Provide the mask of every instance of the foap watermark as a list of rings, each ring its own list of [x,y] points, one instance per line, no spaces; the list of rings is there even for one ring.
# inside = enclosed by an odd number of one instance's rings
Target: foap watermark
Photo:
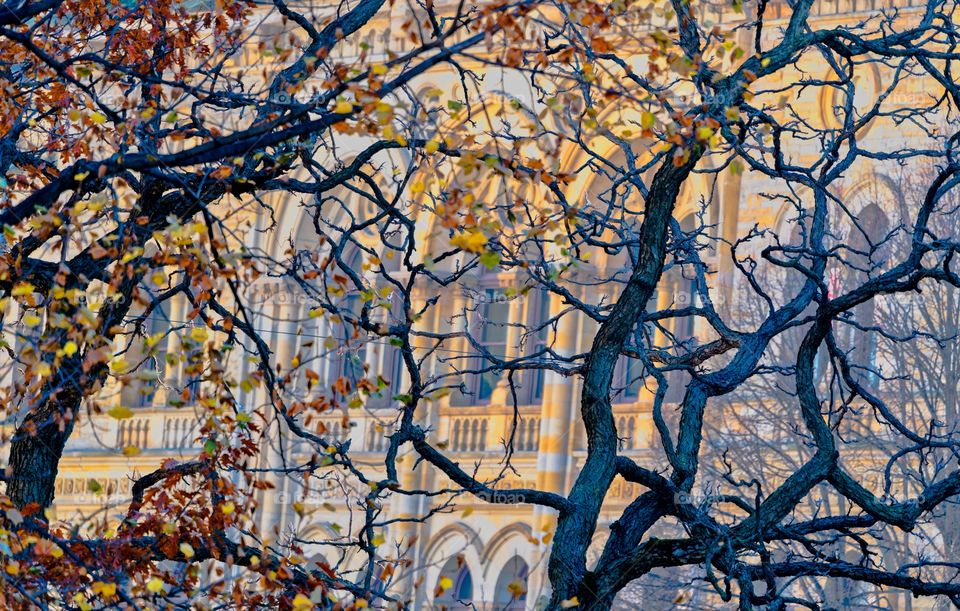
[[[253,305],[268,305],[301,306],[316,303],[316,299],[311,297],[304,291],[292,287],[287,283],[279,281],[254,284],[246,292],[247,301]]]

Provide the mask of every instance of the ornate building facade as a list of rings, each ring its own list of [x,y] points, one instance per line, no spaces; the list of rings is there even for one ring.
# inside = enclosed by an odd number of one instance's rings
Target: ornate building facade
[[[420,523],[399,526],[387,534],[387,541],[405,542],[412,565],[390,588],[406,592],[416,608],[533,609],[547,590],[544,572],[552,515],[530,505],[492,505],[465,495],[457,498],[454,510],[439,513]],[[522,381],[516,407],[504,380],[495,375],[475,376],[470,394],[453,393],[437,401],[424,421],[458,463],[492,479],[501,474],[504,440],[513,439],[512,469],[502,478],[503,485],[564,492],[575,477],[587,451],[578,415],[578,379],[546,371]],[[191,407],[190,363],[163,359],[161,381],[116,391],[114,401],[134,409],[134,417],[118,421],[107,417],[85,420],[63,456],[55,506],[60,517],[79,513],[93,519],[113,507],[122,507],[130,492],[131,474],[151,472],[166,458],[186,459],[198,454],[200,414]],[[718,243],[731,244],[755,227],[779,232],[794,210],[775,197],[780,186],[753,173],[724,171],[709,179],[699,174],[686,186],[676,217],[683,227],[702,215]],[[442,328],[476,325],[471,332],[497,353],[524,350],[509,323],[543,320],[564,308],[559,299],[537,294],[520,299],[508,296],[517,279],[509,274],[488,273],[472,279],[473,292],[445,295],[424,324]],[[304,491],[287,479],[275,490],[264,492],[261,502],[262,531],[279,538],[295,533],[304,541],[328,539],[350,523],[351,502],[339,487]],[[317,350],[333,332],[311,322],[306,302],[296,289],[277,281],[259,284],[259,324],[275,349],[277,362],[288,362],[296,354]],[[641,384],[631,383],[630,371],[619,371],[621,382],[614,406],[621,451],[643,464],[656,464],[660,451],[651,417],[652,392]],[[374,468],[385,447],[397,411],[388,398],[324,418],[322,427],[335,438],[350,440],[355,459]],[[895,217],[902,198],[894,166],[888,175],[852,169],[840,195],[866,215],[875,213],[879,226]],[[299,248],[317,248],[297,200],[275,202],[276,226],[267,232],[248,231],[248,246],[282,260],[293,242]],[[622,594],[622,609],[703,608],[710,604],[696,584],[683,584],[653,575],[642,587]],[[401,379],[396,353],[384,343],[369,343],[362,351],[316,352],[323,379],[333,380],[363,366]],[[817,23],[850,23],[869,18],[876,10],[900,7],[908,15],[915,0],[819,0],[815,13]],[[715,272],[711,295],[721,307],[736,309],[739,281],[729,249],[720,245],[703,256]],[[551,340],[556,351],[572,355],[588,350],[596,324],[582,316],[565,316]],[[393,26],[398,16],[385,14],[346,45],[358,54],[367,35],[371,49],[392,37],[391,48],[403,51],[403,33]],[[838,100],[812,89],[790,102],[804,117],[830,125]],[[486,78],[489,96],[536,105],[536,97],[526,82],[506,74]],[[841,609],[883,605],[889,608],[924,608],[902,597],[870,598],[873,594],[836,594]],[[694,299],[681,274],[664,278],[656,304],[662,308]],[[638,486],[617,479],[607,499],[607,523],[641,492]],[[909,126],[878,122],[864,137],[873,144],[916,137]],[[386,514],[393,516],[427,515],[432,500],[421,496],[393,500]],[[410,488],[443,489],[443,475],[423,467],[408,472]],[[601,189],[602,176],[582,171],[569,186],[571,200]],[[871,103],[890,75],[875,72],[856,84],[864,103]],[[155,321],[157,326],[187,324],[189,306],[177,301]],[[805,56],[789,79],[804,73],[827,78],[828,68]],[[448,90],[456,83],[457,74],[429,74],[422,87]],[[904,99],[888,101],[908,105],[926,95],[921,81],[897,91]],[[766,36],[775,38],[782,6],[771,0]],[[351,559],[315,545],[315,557],[348,567]],[[752,436],[770,435],[777,425],[758,417],[742,426],[755,426]],[[250,56],[237,58],[238,67],[265,60],[252,43]],[[260,34],[282,28],[278,15],[267,15]],[[252,406],[268,402],[262,390],[252,389],[246,399]],[[435,597],[434,585],[446,577],[453,585]],[[612,269],[625,263],[612,257],[594,264]],[[581,159],[561,159],[563,168],[582,168]],[[680,332],[695,337],[706,332],[694,324]],[[181,349],[171,338],[165,352],[174,355]],[[265,450],[266,461],[278,459],[278,448]],[[799,144],[817,154],[818,141]],[[267,220],[248,219],[255,229]],[[435,296],[424,287],[421,301]],[[718,9],[715,20],[731,18]],[[305,451],[293,443],[286,452]],[[301,502],[312,510],[303,514]]]

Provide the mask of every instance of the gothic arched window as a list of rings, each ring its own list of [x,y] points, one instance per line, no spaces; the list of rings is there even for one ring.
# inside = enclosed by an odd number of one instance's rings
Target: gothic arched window
[[[890,223],[886,214],[877,203],[869,203],[857,214],[847,242],[850,253],[847,260],[849,272],[845,290],[849,290],[863,283],[883,262],[885,242],[890,230]],[[853,320],[857,326],[848,326],[846,337],[846,348],[851,351],[850,357],[852,364],[859,367],[854,372],[862,382],[874,386],[877,382],[877,334],[867,329],[874,325],[876,313],[876,301],[871,299],[855,307],[853,311]]]
[[[350,270],[358,275],[362,275],[363,252],[358,248],[351,248],[341,256],[342,266],[333,266],[329,274],[330,278],[326,280],[328,294],[331,294],[330,300],[340,314],[331,317],[330,335],[336,356],[331,374],[331,383],[342,394],[348,394],[356,390],[359,381],[365,377],[366,344],[365,333],[356,325],[356,320],[360,315],[364,304],[361,292],[352,280],[345,277],[344,270]]]
[[[693,265],[685,264],[685,251],[696,247],[693,236],[697,228],[697,220],[695,214],[688,214],[679,224],[679,231],[672,236],[676,250],[672,264],[663,274],[660,282],[658,304],[658,309],[681,311],[698,305],[696,270]],[[664,321],[660,329],[667,348],[678,357],[693,349],[695,342],[695,315],[682,315]],[[683,398],[690,374],[682,370],[671,370],[667,374],[668,389],[664,400],[675,403]]]
[[[519,556],[513,556],[503,567],[497,579],[494,595],[494,608],[498,611],[521,611],[526,609],[527,587],[528,574],[529,570],[527,563]]]
[[[551,326],[543,326],[550,317],[550,293],[545,290],[530,290],[526,297],[528,301],[526,324],[530,333],[526,340],[527,344],[527,354],[534,355],[542,352],[550,345],[551,331]],[[546,371],[542,369],[534,369],[524,372],[524,389],[526,393],[527,402],[531,404],[538,404],[543,399],[545,377]]]
[[[498,383],[503,376],[501,372],[491,369],[495,361],[504,359],[507,351],[507,339],[510,320],[510,308],[511,300],[499,286],[499,279],[495,272],[481,272],[477,277],[477,287],[469,292],[470,303],[466,306],[467,330],[472,341],[466,345],[467,357],[461,361],[471,373],[464,377],[465,392],[454,394],[453,400],[456,405],[469,405],[484,404],[489,402]]]
[[[436,590],[437,594],[434,601],[435,609],[445,608],[449,611],[459,611],[473,608],[473,580],[470,570],[462,560],[455,557],[448,560],[441,571]]]

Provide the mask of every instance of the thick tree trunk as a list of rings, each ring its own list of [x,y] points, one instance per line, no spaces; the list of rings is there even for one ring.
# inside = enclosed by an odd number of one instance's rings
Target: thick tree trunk
[[[63,357],[56,366],[54,372],[31,402],[34,406],[12,438],[7,470],[8,474],[7,494],[18,509],[35,502],[42,509],[49,507],[53,502],[59,463],[64,449],[73,431],[82,400],[99,389],[105,380],[108,372],[107,364],[99,363],[85,369],[84,362],[86,351],[84,350],[70,357]],[[132,305],[134,288],[143,275],[139,272],[128,276],[121,282],[118,291],[122,298],[103,306],[100,311],[98,344],[86,346],[88,350],[112,342],[118,328]],[[67,339],[67,330],[60,327],[50,327],[45,332],[46,341],[62,345]],[[141,244],[148,229],[140,229]],[[67,311],[60,314],[71,316],[74,312]],[[130,265],[141,263],[136,258]]]
[[[638,262],[627,284],[607,318],[600,326],[586,362],[581,400],[581,413],[587,434],[588,456],[570,493],[573,509],[559,517],[548,569],[548,573],[553,591],[549,608],[561,608],[562,602],[576,597],[580,600],[595,598],[584,582],[586,575],[586,554],[592,539],[603,500],[616,473],[617,433],[610,402],[610,393],[614,369],[628,337],[639,321],[662,273],[670,224],[680,188],[703,154],[703,147],[693,146],[686,162],[679,166],[666,161],[654,176],[644,210],[644,218],[638,237],[640,252]],[[616,591],[596,601],[597,609],[608,608]]]
[[[62,404],[51,399],[41,408],[29,415],[25,421],[17,430],[12,441],[8,465],[9,480],[7,484],[7,494],[17,508],[23,508],[35,502],[41,509],[49,507],[53,503],[58,467],[65,445],[73,430],[75,409],[64,409]]]

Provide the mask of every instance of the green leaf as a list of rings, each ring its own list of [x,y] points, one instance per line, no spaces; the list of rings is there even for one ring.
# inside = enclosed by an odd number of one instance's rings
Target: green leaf
[[[500,262],[500,256],[497,252],[487,251],[482,254],[479,259],[480,263],[489,270],[495,269]]]

